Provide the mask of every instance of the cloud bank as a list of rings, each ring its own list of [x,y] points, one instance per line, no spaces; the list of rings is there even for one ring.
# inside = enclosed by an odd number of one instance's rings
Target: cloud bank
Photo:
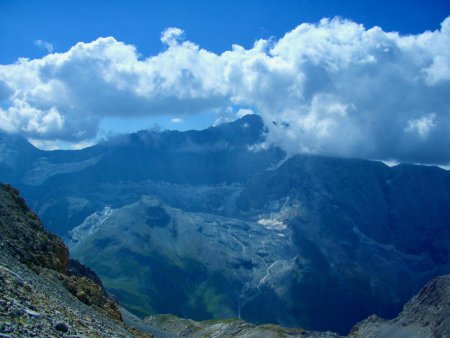
[[[80,142],[94,138],[97,134],[100,120],[107,117],[141,117],[162,114],[182,116],[204,112],[232,117],[243,108],[261,115],[269,129],[267,141],[281,146],[289,153],[305,152],[329,155],[441,164],[450,164],[450,16],[441,25],[441,30],[406,36],[384,31],[378,27],[368,29],[354,22],[337,18],[321,20],[318,24],[301,24],[278,40],[258,40],[250,50],[237,45],[222,54],[212,53],[187,40],[181,28],[169,28],[161,34],[161,40],[165,47],[159,54],[144,59],[134,47],[110,37],[98,39],[89,43],[78,43],[65,53],[54,53],[36,60],[20,59],[14,64],[0,66],[0,128],[10,132],[17,132],[34,139]]]

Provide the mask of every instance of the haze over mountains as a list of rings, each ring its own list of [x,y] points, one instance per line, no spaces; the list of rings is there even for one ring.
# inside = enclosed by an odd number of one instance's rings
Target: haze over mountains
[[[102,277],[105,287],[130,311],[141,316],[159,313],[170,313],[197,320],[238,317],[256,323],[268,322],[317,330],[332,330],[345,334],[357,322],[374,313],[383,317],[394,317],[410,297],[433,276],[450,272],[450,173],[437,167],[402,165],[391,168],[380,162],[302,155],[286,158],[282,149],[257,147],[264,140],[265,128],[259,116],[249,115],[236,121],[199,131],[144,131],[119,137],[98,145],[78,151],[40,151],[19,136],[0,134],[0,181],[11,183],[18,187],[48,228],[64,238],[76,258],[93,269]]]

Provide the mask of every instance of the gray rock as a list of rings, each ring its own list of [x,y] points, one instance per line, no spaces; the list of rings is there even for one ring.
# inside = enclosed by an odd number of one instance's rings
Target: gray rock
[[[31,317],[38,318],[36,317],[40,317],[40,313],[37,312],[33,310],[27,308],[23,311]]]

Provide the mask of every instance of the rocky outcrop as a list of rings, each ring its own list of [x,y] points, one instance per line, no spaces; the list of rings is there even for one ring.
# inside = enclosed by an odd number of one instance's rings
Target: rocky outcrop
[[[116,302],[112,299],[106,296],[103,288],[88,277],[71,276],[61,275],[62,285],[76,297],[85,304],[90,306],[94,306],[105,312],[110,317],[117,320],[121,320],[122,318]]]
[[[89,278],[91,280],[103,288],[103,284],[99,276],[93,270],[82,264],[77,260],[73,259],[69,259],[69,263],[66,272],[66,274],[70,276],[85,277]]]
[[[36,271],[43,268],[51,269],[64,274],[68,265],[69,255],[68,250],[61,239],[45,230],[37,215],[32,212],[28,207],[18,191],[9,185],[0,185],[0,244],[3,250],[7,251],[20,261]]]
[[[125,325],[122,321],[120,310],[116,302],[107,295],[97,275],[91,270],[76,261],[69,260],[69,252],[61,239],[45,230],[38,217],[29,209],[17,190],[8,185],[0,185],[0,331],[2,337],[12,337],[82,335],[101,337],[125,337],[132,336],[151,337]]]
[[[107,295],[101,280],[96,273],[76,260],[69,259],[68,267],[65,274],[61,274],[59,277],[64,287],[85,304],[90,306],[94,306],[103,311],[110,317],[116,320],[122,320],[121,314],[117,302]]]

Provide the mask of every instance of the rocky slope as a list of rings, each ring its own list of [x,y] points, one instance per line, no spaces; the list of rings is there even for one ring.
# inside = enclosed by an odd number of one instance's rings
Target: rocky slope
[[[42,269],[39,275],[12,257],[0,252],[0,337],[56,337],[69,336],[76,337],[80,336],[95,337],[133,337],[124,327],[94,308],[82,303],[63,287],[58,275],[54,270]]]
[[[61,239],[45,230],[37,216],[30,210],[17,190],[8,185],[0,185],[0,243],[4,251],[9,253],[20,261],[27,264],[32,269],[37,271],[41,268],[46,268],[54,270],[60,273],[65,273],[69,260],[69,255],[68,250]]]
[[[372,316],[355,326],[349,334],[349,338],[376,337],[385,337],[398,338],[402,337],[415,338],[425,338],[429,337],[442,338],[446,338],[450,337],[450,275],[438,277],[427,283],[413,299],[406,304],[402,312],[394,320],[384,320],[376,316]]]
[[[238,319],[218,320],[213,320],[198,322],[188,319],[184,319],[171,315],[157,315],[146,318],[144,322],[158,328],[171,337],[189,337],[196,338],[217,337],[230,338],[234,337],[247,338],[255,338],[259,337],[272,338],[298,337],[307,338],[337,338],[341,336],[336,333],[330,332],[319,332],[309,331],[299,328],[287,328],[272,324],[256,325]]]
[[[144,131],[120,137],[105,143],[79,151],[42,152],[20,139],[3,136],[0,152],[0,180],[5,177],[18,186],[48,227],[70,244],[75,257],[98,272],[106,288],[129,310],[141,317],[158,313],[169,313],[198,320],[226,318],[238,318],[255,323],[271,323],[314,330],[333,330],[345,335],[356,322],[373,314],[392,319],[412,295],[432,277],[450,272],[450,173],[435,167],[401,165],[391,168],[380,162],[310,156],[295,156],[285,160],[281,149],[258,147],[264,139],[264,126],[258,116],[247,116],[239,120],[201,131],[175,132]]]
[[[290,307],[291,312],[299,318],[306,307],[318,316],[309,315],[308,322],[304,321],[304,326],[325,329],[322,323],[327,323],[340,332],[339,323],[362,320],[359,316],[374,313],[386,318],[392,318],[418,289],[433,276],[448,273],[450,269],[450,173],[439,168],[404,165],[390,168],[378,162],[297,155],[286,161],[278,169],[262,173],[249,182],[237,199],[237,206],[246,217],[259,219],[264,214],[286,224],[297,260],[291,271],[280,279],[289,284],[288,295],[297,302]],[[274,293],[282,295],[286,289],[275,286],[254,300],[259,308],[266,306],[263,300]],[[281,295],[279,304],[282,309],[290,306]],[[258,319],[247,315],[247,319]]]
[[[38,218],[28,207],[15,189],[7,185],[0,185],[0,331],[3,337],[60,336],[119,337],[133,336],[122,322],[117,303],[108,297],[101,285],[97,284],[98,278],[95,273],[75,261],[70,261],[67,248],[61,239],[45,230]]]

